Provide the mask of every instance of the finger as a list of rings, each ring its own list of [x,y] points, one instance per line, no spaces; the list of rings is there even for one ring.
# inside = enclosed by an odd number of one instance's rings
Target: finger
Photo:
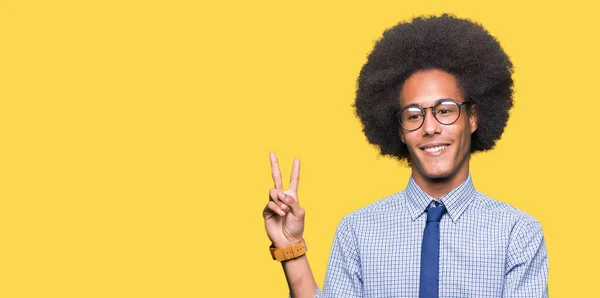
[[[292,214],[296,215],[300,217],[304,217],[305,213],[305,210],[301,207],[299,206],[299,202],[291,196],[290,195],[286,195],[286,197],[281,201],[283,202],[282,206],[288,205],[287,206],[292,213]]]
[[[297,192],[300,176],[300,159],[296,158],[295,157],[293,164],[292,173],[290,177],[290,184],[289,189],[294,191]]]
[[[282,216],[285,216],[285,212],[278,206],[273,201],[269,201],[269,202],[265,208],[264,212],[265,214],[272,213]]]
[[[283,200],[285,199],[286,194],[283,192],[277,189],[273,188],[269,191],[269,197],[271,202],[275,202],[275,204],[285,212],[286,212],[290,211],[290,207],[285,204]],[[293,198],[292,196],[292,200],[295,201]]]
[[[285,198],[282,194],[284,193],[282,191],[275,188],[271,188],[273,189],[270,189],[269,194],[270,201],[271,201],[275,202],[278,206],[282,204],[282,199]]]
[[[270,152],[270,162],[271,166],[272,176],[274,182],[275,188],[279,189],[283,189],[282,182],[281,174],[278,161],[276,156],[274,152]]]

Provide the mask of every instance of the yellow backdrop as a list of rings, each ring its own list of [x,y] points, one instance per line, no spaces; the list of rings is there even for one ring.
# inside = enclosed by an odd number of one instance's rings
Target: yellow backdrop
[[[268,151],[277,152],[287,178],[294,157],[302,158],[301,203],[307,210],[306,238],[314,274],[322,286],[333,234],[340,219],[347,213],[404,188],[410,171],[392,159],[378,157],[377,150],[368,145],[352,109],[356,77],[374,43],[386,28],[416,15],[449,12],[481,22],[501,42],[515,65],[515,105],[505,135],[493,151],[474,156],[471,172],[478,190],[534,215],[543,224],[550,260],[550,292],[552,297],[592,297],[595,293],[599,266],[596,210],[598,157],[595,140],[598,134],[598,45],[598,8],[589,1],[536,2],[498,1],[488,4],[472,1],[399,1],[352,3],[348,1],[231,1],[227,2],[175,1],[5,1],[0,3],[0,297],[287,297],[287,287],[279,264],[271,260],[261,214],[271,184]]]

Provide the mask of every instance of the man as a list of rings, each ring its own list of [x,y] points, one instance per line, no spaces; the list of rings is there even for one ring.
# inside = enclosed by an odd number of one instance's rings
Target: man
[[[281,260],[291,293],[293,297],[527,297],[547,297],[547,254],[541,226],[533,217],[475,190],[469,173],[470,153],[491,149],[503,133],[512,103],[512,64],[496,40],[481,25],[445,14],[438,17],[421,17],[399,24],[385,32],[371,53],[359,76],[355,108],[369,142],[378,146],[382,155],[391,155],[405,162],[411,167],[412,175],[405,190],[377,201],[344,217],[337,229],[329,261],[323,292],[317,287],[304,251],[303,232],[305,211],[299,206],[297,192],[300,169],[300,160],[294,160],[290,187],[284,191],[277,159],[273,152],[270,156],[275,187],[270,190],[270,199],[263,212],[267,233],[273,244],[271,250],[275,259]]]

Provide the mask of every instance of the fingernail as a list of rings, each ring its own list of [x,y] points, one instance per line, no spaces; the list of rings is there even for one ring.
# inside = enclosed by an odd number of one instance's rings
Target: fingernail
[[[278,198],[283,200],[284,198],[285,200],[285,194],[283,192],[279,192],[278,194]]]
[[[289,207],[285,204],[282,204],[280,207],[282,210],[286,209]]]

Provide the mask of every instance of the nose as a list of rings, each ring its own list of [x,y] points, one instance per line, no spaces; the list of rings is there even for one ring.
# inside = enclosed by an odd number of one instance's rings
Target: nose
[[[434,116],[433,111],[431,108],[427,108],[429,109],[425,109],[425,114],[423,126],[422,128],[423,132],[423,136],[428,135],[433,135],[436,133],[440,133],[441,131],[441,125]]]

